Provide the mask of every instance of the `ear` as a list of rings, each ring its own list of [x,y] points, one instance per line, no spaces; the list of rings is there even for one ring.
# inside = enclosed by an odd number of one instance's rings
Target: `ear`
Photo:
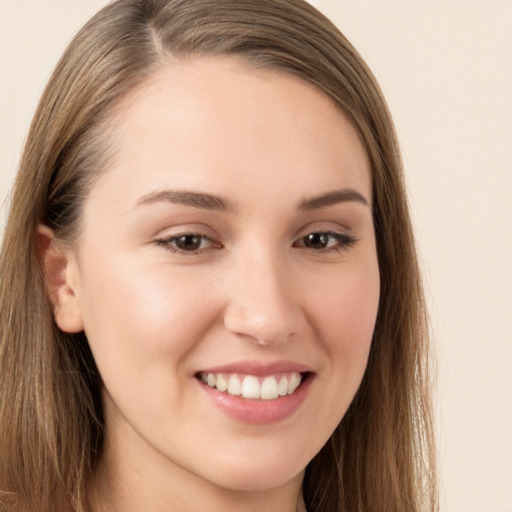
[[[52,230],[46,226],[40,225],[37,229],[37,245],[40,259],[42,263],[49,294],[53,305],[55,322],[62,331],[70,333],[75,333],[83,330],[83,324],[80,301],[79,288],[79,273],[76,258],[73,252],[62,247],[57,241]]]

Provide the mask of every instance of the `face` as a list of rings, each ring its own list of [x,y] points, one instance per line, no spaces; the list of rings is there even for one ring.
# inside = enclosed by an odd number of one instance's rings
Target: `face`
[[[115,157],[86,200],[81,241],[69,256],[68,277],[75,295],[80,318],[76,328],[84,328],[103,380],[108,454],[153,474],[156,482],[162,474],[182,474],[224,489],[253,490],[279,487],[302,477],[303,469],[326,442],[349,406],[365,370],[378,305],[379,277],[371,209],[371,178],[367,156],[352,126],[327,97],[299,79],[274,71],[252,69],[233,60],[217,58],[191,61],[165,69],[123,103],[114,140]]]

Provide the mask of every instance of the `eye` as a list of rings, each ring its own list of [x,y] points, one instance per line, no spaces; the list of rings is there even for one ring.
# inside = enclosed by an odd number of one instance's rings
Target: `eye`
[[[356,243],[356,238],[345,233],[329,232],[313,232],[301,237],[297,242],[293,243],[295,247],[305,247],[316,251],[323,252],[346,250]]]
[[[164,239],[157,240],[156,244],[165,248],[173,252],[185,254],[185,253],[192,254],[196,254],[203,250],[208,249],[216,245],[210,238],[205,235],[194,233],[185,233],[176,236],[172,236]]]

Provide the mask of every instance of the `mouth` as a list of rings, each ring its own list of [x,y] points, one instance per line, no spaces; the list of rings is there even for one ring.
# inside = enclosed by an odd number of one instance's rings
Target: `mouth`
[[[214,406],[229,417],[244,424],[267,425],[283,421],[293,417],[300,411],[310,392],[316,373],[309,367],[298,363],[286,361],[279,361],[271,363],[261,363],[254,361],[239,361],[231,364],[201,369],[194,376],[196,381],[205,395]]]
[[[289,371],[266,375],[259,375],[223,372],[200,372],[196,374],[196,378],[209,387],[215,389],[219,392],[229,395],[254,400],[278,400],[288,396],[293,395],[302,384],[312,374],[308,372]]]

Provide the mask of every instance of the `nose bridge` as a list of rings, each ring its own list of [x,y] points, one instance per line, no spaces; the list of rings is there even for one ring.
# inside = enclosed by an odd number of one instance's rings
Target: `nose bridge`
[[[225,313],[224,323],[227,329],[236,334],[246,336],[262,345],[268,345],[290,340],[294,336],[299,324],[300,310],[293,292],[293,288],[285,262],[275,249],[264,249],[260,247],[256,250],[250,250],[238,255],[230,270],[229,301]]]

